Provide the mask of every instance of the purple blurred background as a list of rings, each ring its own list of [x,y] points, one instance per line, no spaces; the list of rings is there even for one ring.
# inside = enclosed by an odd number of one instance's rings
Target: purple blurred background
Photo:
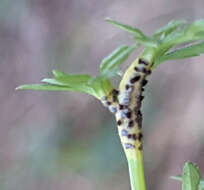
[[[89,73],[93,75],[97,74],[100,61],[109,53],[118,46],[131,41],[131,36],[104,21],[104,17],[110,17],[119,21],[141,28],[145,33],[150,34],[156,29],[173,19],[183,19],[192,20],[204,18],[204,2],[200,0],[170,0],[147,1],[115,0],[111,1],[105,0],[100,1],[92,0],[87,1],[79,0],[0,0],[0,143],[0,190],[105,190],[119,190],[130,189],[126,160],[117,135],[116,124],[113,117],[97,100],[90,96],[78,93],[62,92],[49,92],[15,91],[16,86],[27,83],[38,83],[42,78],[50,77],[52,69],[58,69],[70,73]],[[165,63],[153,72],[145,94],[146,98],[143,106],[144,120],[143,124],[145,137],[144,150],[145,173],[147,180],[147,189],[156,190],[164,190],[181,189],[180,184],[168,177],[181,173],[183,166],[186,161],[196,162],[201,170],[204,171],[204,122],[203,118],[204,108],[204,63],[204,55],[195,58],[174,62]],[[136,53],[126,62],[126,66],[136,57]]]

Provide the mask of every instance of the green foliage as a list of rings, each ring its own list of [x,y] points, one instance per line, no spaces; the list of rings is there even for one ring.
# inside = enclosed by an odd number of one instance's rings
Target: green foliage
[[[176,30],[166,37],[163,41],[166,44],[164,45],[168,45],[172,46],[184,43],[188,43],[193,41],[202,40],[204,39],[204,20],[199,20],[192,23],[186,23],[182,25],[183,26],[178,29],[180,30]]]
[[[204,179],[200,179],[199,190],[203,190],[204,188]],[[182,181],[182,176],[171,176],[171,178],[178,181]]]
[[[200,173],[196,166],[192,163],[188,162],[189,163],[186,163],[183,169],[182,182],[182,190],[197,190],[200,182]]]
[[[171,51],[174,46],[179,45],[185,43],[189,43],[204,39],[204,21],[202,20],[197,21],[190,23],[183,20],[172,21],[167,24],[156,31],[153,35],[149,37],[140,30],[124,24],[118,22],[108,18],[106,21],[132,34],[134,39],[138,42],[131,46],[124,45],[117,48],[109,55],[103,59],[100,66],[100,70],[99,75],[95,77],[91,77],[90,75],[84,74],[73,75],[64,73],[57,70],[53,71],[54,78],[46,78],[42,80],[42,84],[38,84],[24,85],[18,87],[17,89],[22,90],[30,90],[73,91],[77,91],[89,94],[99,99],[103,96],[108,94],[113,87],[110,82],[110,78],[115,77],[119,72],[119,66],[126,61],[129,55],[136,49],[141,45],[145,45],[145,51],[146,55],[150,55],[155,54],[154,67],[155,68],[162,63],[169,60],[174,60],[187,58],[200,55],[202,53],[204,53],[204,41],[196,44],[195,43],[188,46]]]
[[[16,90],[32,90],[47,91],[74,91],[69,87],[56,85],[40,84],[30,84],[26,85],[22,85],[16,88]]]
[[[115,76],[116,76],[119,71],[119,67],[128,57],[132,51],[138,47],[137,45],[131,46],[130,47],[125,45],[124,45],[114,50],[108,57],[104,58],[100,66],[100,72],[98,76],[96,77],[91,77],[90,75],[86,74],[75,74],[73,75],[62,72],[58,70],[53,70],[53,74],[54,78],[46,78],[40,81],[45,84],[34,84],[22,85],[16,88],[18,90],[39,90],[44,91],[42,90],[51,91],[76,91],[86,93],[91,95],[94,96],[99,99],[103,96],[107,95],[113,88],[109,80],[111,78]]]
[[[187,162],[184,167],[182,176],[172,176],[172,180],[173,179],[177,180],[182,181],[182,190],[202,190],[204,187],[204,180],[200,178],[200,172],[196,165],[190,162]]]
[[[168,35],[175,31],[177,28],[186,23],[186,21],[182,20],[177,20],[175,21],[173,20],[171,21],[166,25],[162,27],[155,32],[153,36],[155,38],[160,38],[160,40],[161,40],[165,39]]]
[[[100,76],[106,78],[110,78],[116,76],[119,71],[119,67],[128,57],[133,51],[135,49],[138,47],[137,45],[128,47],[128,46],[123,45],[114,50],[112,53],[102,60],[102,62],[100,66]]]
[[[113,20],[110,18],[106,18],[106,20],[107,22],[112,24],[128,32],[133,34],[136,38],[140,39],[148,37],[143,33],[143,32],[136,28],[134,28],[130,26],[123,24]]]
[[[106,19],[107,22],[112,24],[132,34],[133,34],[134,39],[138,42],[148,47],[157,47],[157,38],[152,38],[147,36],[140,30],[136,28],[134,28],[130,26],[120,23],[109,18]]]
[[[198,56],[203,53],[204,53],[204,42],[200,42],[200,43],[192,45],[189,45],[189,46],[177,49],[165,54],[165,55],[157,57],[155,61],[154,68],[156,67],[160,64],[166,61],[173,60],[189,58],[191,57]]]
[[[105,95],[106,93],[112,89],[112,87],[110,83],[109,83],[105,80],[98,80],[96,84],[96,82],[91,82],[90,84],[90,80],[93,78],[89,75],[83,74],[73,75],[67,74],[63,72],[57,71],[59,70],[54,70],[53,72],[54,78],[46,78],[41,81],[45,84],[36,84],[24,85],[17,87],[17,90],[34,90],[63,91],[77,91],[89,94],[96,97],[100,99],[100,97]]]
[[[171,21],[166,25],[157,30],[153,35],[149,37],[144,34],[141,30],[132,27],[118,22],[108,18],[106,21],[132,34],[134,38],[138,44],[143,44],[147,48],[154,48],[156,53],[155,57],[155,61],[154,68],[155,68],[160,64],[166,61],[170,60],[174,60],[187,58],[200,55],[202,53],[204,53],[204,43],[202,42],[193,45],[192,42],[197,42],[204,39],[204,20],[199,20],[191,23],[184,20]],[[189,46],[181,48],[171,51],[173,47],[184,44],[185,43],[191,43]]]

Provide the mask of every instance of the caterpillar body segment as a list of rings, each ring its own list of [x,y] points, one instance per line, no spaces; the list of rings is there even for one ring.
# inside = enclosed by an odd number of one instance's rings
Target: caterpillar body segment
[[[119,108],[118,99],[118,97],[119,91],[115,89],[113,89],[108,95],[101,98],[101,101],[104,106],[108,108],[111,113],[116,114]]]
[[[142,151],[142,143],[143,135],[141,130],[142,126],[142,122],[141,103],[144,97],[142,94],[144,90],[144,87],[147,83],[146,77],[151,73],[151,68],[152,64],[144,60],[145,59],[137,58],[133,63],[127,70],[124,75],[121,81],[119,86],[119,90],[114,90],[107,96],[103,98],[102,103],[115,115],[118,127],[118,132],[124,149],[128,157],[135,157],[135,152]]]

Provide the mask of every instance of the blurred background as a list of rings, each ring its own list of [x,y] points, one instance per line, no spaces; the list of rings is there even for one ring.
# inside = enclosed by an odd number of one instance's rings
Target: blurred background
[[[90,96],[78,93],[62,92],[49,92],[15,91],[16,86],[27,83],[38,83],[42,78],[51,77],[52,69],[58,69],[70,73],[88,73],[96,76],[99,67],[100,61],[119,45],[132,41],[130,35],[104,21],[104,17],[110,17],[119,21],[141,28],[146,34],[150,34],[156,29],[173,19],[183,19],[192,20],[204,18],[204,2],[200,0],[191,1],[187,0],[147,0],[126,1],[120,0],[91,0],[87,1],[81,0],[0,0],[0,190],[90,190],[119,190],[130,189],[127,165],[123,151],[121,147],[114,118],[97,100]],[[156,190],[164,190],[181,189],[179,182],[170,179],[169,176],[181,173],[185,161],[192,161],[197,163],[200,169],[204,172],[204,122],[203,118],[204,108],[204,63],[204,55],[196,58],[162,64],[151,76],[145,92],[146,98],[143,105],[144,120],[143,125],[145,139],[144,148],[145,173],[147,180],[147,189]],[[127,61],[125,67],[138,55],[137,51]]]

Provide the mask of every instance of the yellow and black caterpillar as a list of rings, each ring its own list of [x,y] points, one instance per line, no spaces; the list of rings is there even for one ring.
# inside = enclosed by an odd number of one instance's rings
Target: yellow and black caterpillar
[[[119,137],[120,135],[121,142],[125,151],[132,150],[137,150],[142,151],[142,141],[143,135],[141,130],[142,126],[142,121],[141,104],[144,97],[142,94],[144,90],[144,87],[147,83],[146,77],[151,73],[151,68],[152,64],[141,58],[137,58],[133,63],[128,69],[125,73],[121,81],[119,86],[119,90],[113,89],[108,96],[102,98],[101,100],[105,107],[106,107],[115,115],[118,127]]]

